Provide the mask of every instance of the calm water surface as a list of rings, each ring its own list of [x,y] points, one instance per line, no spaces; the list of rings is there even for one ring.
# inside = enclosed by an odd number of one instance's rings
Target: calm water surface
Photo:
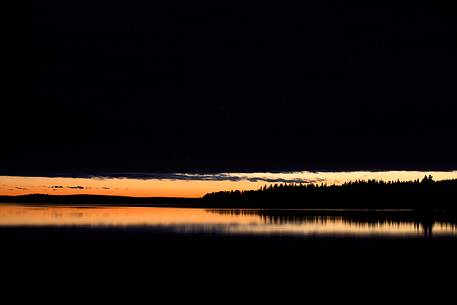
[[[7,204],[0,206],[0,227],[10,226],[57,226],[108,227],[124,227],[143,226],[152,230],[157,229],[188,233],[207,232],[217,234],[290,234],[308,236],[396,236],[401,237],[446,236],[457,237],[457,225],[454,221],[417,219],[411,211],[367,212],[369,211],[338,212],[302,210],[249,210],[215,209],[211,210],[184,208],[138,207],[117,207],[27,206]]]

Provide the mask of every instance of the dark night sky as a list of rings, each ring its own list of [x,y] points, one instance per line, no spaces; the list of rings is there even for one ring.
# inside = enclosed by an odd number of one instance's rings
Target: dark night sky
[[[3,143],[0,173],[59,171],[214,171],[392,169],[457,169],[457,29],[455,12],[440,1],[321,1],[303,6],[239,6],[214,3],[202,5],[193,3],[157,5],[152,1],[41,1],[32,1],[31,26],[27,37],[31,37],[30,60],[24,97],[6,107],[7,118],[2,120]]]

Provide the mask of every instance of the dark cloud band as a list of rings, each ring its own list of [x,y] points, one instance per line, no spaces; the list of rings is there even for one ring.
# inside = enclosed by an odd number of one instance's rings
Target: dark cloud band
[[[317,183],[326,181],[326,179],[320,178],[315,178],[311,179],[307,178],[291,177],[292,178],[282,177],[254,176],[243,174],[218,173],[212,174],[201,174],[179,173],[103,173],[105,174],[94,176],[90,176],[90,178],[106,179],[111,178],[123,178],[149,180],[177,180],[200,181],[230,181],[234,182],[243,181],[255,182],[278,183]]]
[[[317,183],[327,181],[323,178],[312,178],[290,177],[277,177],[282,173],[275,173],[275,176],[268,176],[268,174],[254,175],[249,175],[245,173],[224,173],[204,174],[182,173],[152,173],[130,172],[116,172],[112,173],[83,174],[67,173],[54,174],[52,177],[67,177],[76,178],[99,179],[103,180],[116,178],[121,179],[161,180],[192,181],[227,181],[236,182],[243,181],[273,183]],[[49,187],[55,189],[63,188],[78,189],[83,189],[86,187],[78,186],[67,186],[56,185]],[[290,172],[282,174],[291,174]]]

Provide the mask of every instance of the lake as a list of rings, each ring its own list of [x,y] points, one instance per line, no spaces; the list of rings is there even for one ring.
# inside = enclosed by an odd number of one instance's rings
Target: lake
[[[288,235],[308,237],[336,237],[341,236],[348,237],[444,237],[457,237],[457,224],[444,218],[430,219],[419,218],[411,211],[403,210],[381,211],[372,211],[288,210],[264,210],[216,209],[149,207],[62,206],[26,205],[3,204],[0,208],[0,227],[4,228],[9,227],[49,227],[53,228],[66,227],[92,229],[109,228],[124,229],[141,227],[146,230],[154,231],[180,233],[195,233],[237,235],[268,235],[281,236]]]

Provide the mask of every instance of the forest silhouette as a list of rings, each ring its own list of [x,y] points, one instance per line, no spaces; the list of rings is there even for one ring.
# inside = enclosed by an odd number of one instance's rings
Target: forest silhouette
[[[455,202],[457,194],[457,179],[438,181],[434,181],[432,176],[425,176],[422,180],[406,181],[383,181],[373,180],[348,182],[341,185],[311,184],[276,184],[263,187],[257,190],[235,191],[224,191],[205,194],[203,198],[204,205],[216,208],[221,207],[246,208],[274,208],[331,209],[409,209],[422,213],[439,212],[455,213],[457,209]]]

